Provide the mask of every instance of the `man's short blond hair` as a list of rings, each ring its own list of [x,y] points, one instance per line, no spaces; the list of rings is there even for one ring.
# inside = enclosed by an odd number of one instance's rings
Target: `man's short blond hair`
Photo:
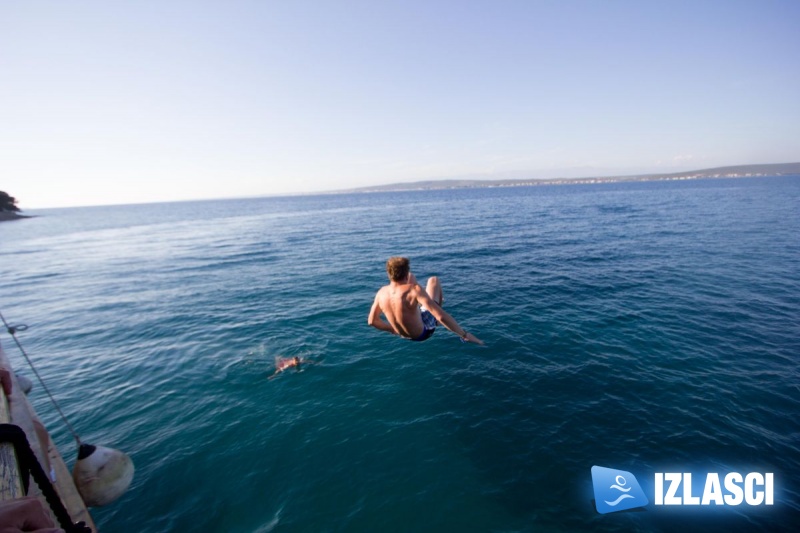
[[[390,280],[397,282],[403,281],[408,275],[410,271],[410,262],[408,258],[402,257],[392,257],[387,260],[386,269]]]

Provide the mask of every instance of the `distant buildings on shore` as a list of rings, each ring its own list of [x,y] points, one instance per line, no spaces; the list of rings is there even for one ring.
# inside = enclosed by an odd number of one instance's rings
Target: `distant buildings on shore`
[[[397,183],[388,185],[368,187],[336,192],[346,193],[361,192],[379,192],[476,188],[518,187],[527,186],[604,184],[628,182],[676,181],[704,179],[745,178],[790,175],[800,175],[800,163],[787,163],[789,164],[754,165],[731,167],[724,167],[669,174],[656,174],[632,176],[620,176],[573,178],[535,179],[471,180],[461,179],[424,181],[409,183]]]

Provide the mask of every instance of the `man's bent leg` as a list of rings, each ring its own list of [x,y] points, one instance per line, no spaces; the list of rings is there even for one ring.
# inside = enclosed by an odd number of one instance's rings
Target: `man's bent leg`
[[[433,276],[428,279],[426,287],[426,291],[429,297],[431,297],[435,302],[441,306],[443,301],[443,292],[438,277]]]

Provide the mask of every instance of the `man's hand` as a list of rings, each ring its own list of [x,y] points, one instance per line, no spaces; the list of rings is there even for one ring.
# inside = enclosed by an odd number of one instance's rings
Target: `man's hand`
[[[7,397],[11,395],[12,391],[12,382],[10,370],[4,368],[0,368],[0,383]]]
[[[480,345],[484,345],[484,342],[479,339],[472,334],[468,332],[465,331],[465,336],[461,338],[463,341],[468,342],[474,343]]]
[[[0,502],[0,533],[20,533],[24,532],[39,533],[64,533],[63,529],[53,527],[54,523],[40,501],[32,496]]]

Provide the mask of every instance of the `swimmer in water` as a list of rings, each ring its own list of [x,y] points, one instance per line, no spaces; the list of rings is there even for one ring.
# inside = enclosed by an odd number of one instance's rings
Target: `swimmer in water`
[[[283,357],[276,357],[275,362],[276,369],[273,375],[268,378],[272,379],[280,373],[290,368],[294,367],[299,370],[301,364],[309,363],[305,360],[302,360],[299,356],[285,358]]]

